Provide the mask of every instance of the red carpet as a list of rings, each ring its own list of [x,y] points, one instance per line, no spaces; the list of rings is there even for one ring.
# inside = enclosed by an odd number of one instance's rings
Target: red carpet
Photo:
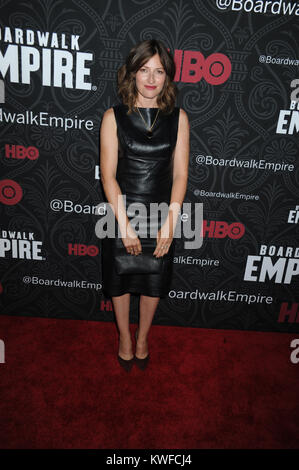
[[[143,372],[135,368],[128,374],[120,368],[116,359],[118,337],[114,324],[86,321],[0,316],[0,338],[5,342],[5,364],[0,364],[1,383],[0,388],[0,448],[36,448],[170,449],[259,448],[299,448],[299,365],[290,362],[290,342],[299,334],[248,332],[153,326],[150,335],[151,361],[147,370]]]

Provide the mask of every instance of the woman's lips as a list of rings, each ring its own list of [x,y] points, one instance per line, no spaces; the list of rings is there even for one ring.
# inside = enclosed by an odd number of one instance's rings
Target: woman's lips
[[[145,85],[145,88],[153,90],[154,89],[156,89],[156,86],[149,86]]]

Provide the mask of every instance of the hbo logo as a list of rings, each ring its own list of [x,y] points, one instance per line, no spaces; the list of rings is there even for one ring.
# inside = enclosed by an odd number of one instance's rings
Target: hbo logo
[[[39,152],[37,148],[32,146],[26,147],[19,145],[12,145],[6,144],[5,147],[5,157],[8,158],[19,159],[23,159],[27,158],[31,160],[36,160],[39,156]]]
[[[94,245],[86,246],[88,245],[80,244],[68,244],[68,253],[69,255],[82,256],[86,256],[86,255],[90,256],[94,256],[98,255],[99,251],[98,247]]]

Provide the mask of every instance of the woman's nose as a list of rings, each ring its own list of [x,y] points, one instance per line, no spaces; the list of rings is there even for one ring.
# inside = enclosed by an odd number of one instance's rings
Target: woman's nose
[[[155,79],[154,74],[153,72],[150,72],[148,78],[149,82],[152,83],[154,82],[154,77]]]

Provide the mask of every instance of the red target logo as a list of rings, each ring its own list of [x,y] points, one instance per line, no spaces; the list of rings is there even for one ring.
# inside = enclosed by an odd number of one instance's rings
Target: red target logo
[[[21,186],[16,182],[12,180],[7,179],[5,180],[0,181],[0,202],[7,205],[14,205],[18,203],[22,198],[23,196],[23,192]]]

